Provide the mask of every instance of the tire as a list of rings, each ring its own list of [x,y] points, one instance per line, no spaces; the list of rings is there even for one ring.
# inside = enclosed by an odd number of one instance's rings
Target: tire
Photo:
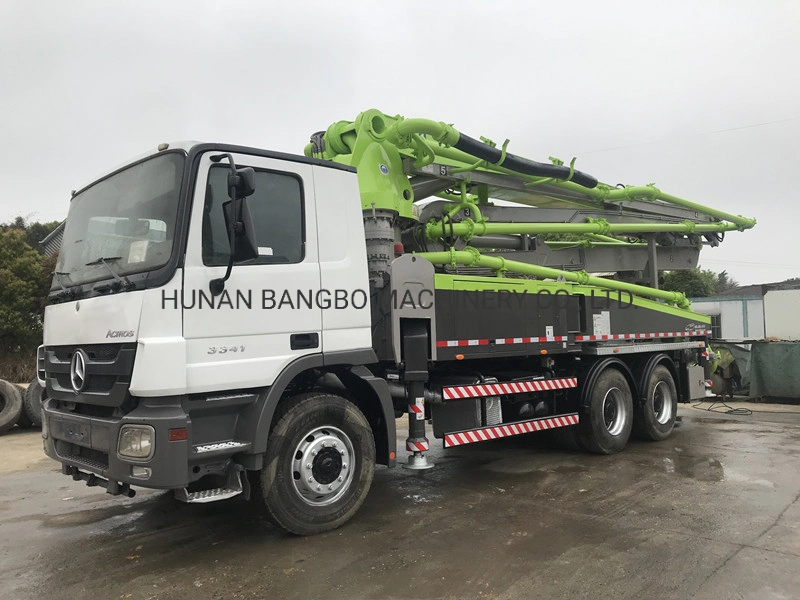
[[[640,439],[655,441],[661,441],[669,437],[674,427],[677,411],[677,401],[678,395],[674,380],[669,370],[663,365],[657,365],[648,379],[645,397],[641,405],[636,407],[634,413],[634,432]]]
[[[15,384],[15,386],[19,392],[22,399],[23,405],[23,409],[17,422],[17,425],[21,428],[30,428],[33,424],[26,413],[25,408],[25,398],[26,388],[25,388],[18,384]]]
[[[375,444],[369,423],[357,407],[342,397],[325,393],[311,393],[297,396],[270,433],[264,466],[261,473],[261,490],[264,504],[271,519],[288,532],[299,535],[313,535],[337,528],[349,520],[357,512],[367,495],[374,476]]]
[[[629,384],[621,372],[613,368],[607,368],[599,376],[589,394],[588,414],[584,412],[579,423],[580,440],[587,451],[599,454],[611,454],[619,452],[625,448],[631,433],[633,420],[633,403]]]
[[[33,427],[41,427],[42,421],[42,404],[47,397],[46,391],[39,383],[37,379],[34,379],[27,388],[24,398],[24,411],[31,423]]]
[[[21,396],[16,386],[3,380],[0,380],[0,434],[7,432],[15,426],[18,422],[23,409]]]

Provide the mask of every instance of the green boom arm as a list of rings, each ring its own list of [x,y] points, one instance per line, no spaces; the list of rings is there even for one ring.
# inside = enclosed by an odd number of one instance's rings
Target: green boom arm
[[[660,206],[674,206],[694,212],[697,220],[655,219],[648,222],[640,217],[631,222],[610,222],[601,218],[587,218],[585,222],[490,222],[481,215],[478,204],[485,199],[467,195],[467,186],[462,179],[461,194],[439,193],[443,197],[458,202],[454,209],[425,223],[424,236],[430,240],[439,240],[444,232],[467,241],[476,236],[512,234],[576,234],[584,236],[585,245],[598,246],[641,247],[641,243],[627,243],[610,235],[670,234],[690,235],[750,229],[756,224],[755,220],[698,204],[661,191],[653,185],[616,187],[601,183],[591,176],[574,169],[574,163],[568,166],[553,158],[551,164],[535,162],[506,152],[507,142],[500,148],[487,139],[477,140],[463,134],[449,124],[425,119],[393,117],[373,109],[361,113],[354,121],[340,121],[313,136],[305,149],[306,155],[347,164],[357,168],[363,210],[387,211],[398,216],[401,222],[412,223],[417,217],[413,206],[414,194],[405,165],[410,164],[418,170],[434,163],[445,165],[454,173],[480,173],[510,175],[527,188],[543,185],[548,189],[540,196],[560,198],[566,202],[600,211],[610,211],[609,203],[650,202],[650,212],[658,213]],[[480,254],[474,247],[459,251],[419,253],[434,264],[488,267],[498,272],[511,271],[543,278],[558,278],[659,299],[683,307],[689,307],[684,294],[662,291],[642,286],[590,276],[584,272],[565,271]],[[468,207],[470,217],[455,221],[453,216]]]
[[[626,283],[597,277],[593,277],[582,271],[576,272],[564,271],[516,261],[509,260],[499,257],[491,257],[482,255],[474,248],[468,247],[461,251],[453,250],[442,252],[425,252],[417,254],[434,264],[485,267],[499,272],[512,271],[545,279],[555,279],[562,278],[568,281],[585,285],[592,285],[612,290],[627,291],[636,295],[664,300],[681,308],[688,308],[690,304],[683,293],[658,290],[644,286]]]

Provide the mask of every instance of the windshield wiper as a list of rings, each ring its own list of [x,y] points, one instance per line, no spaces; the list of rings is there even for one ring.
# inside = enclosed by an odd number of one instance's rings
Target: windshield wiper
[[[95,260],[88,263],[84,266],[92,266],[100,264],[104,264],[110,270],[111,270],[106,261],[120,260],[123,257],[119,256],[112,257],[100,257]],[[112,269],[112,275],[114,273]]]
[[[69,289],[64,285],[62,280],[62,276],[66,276],[69,277],[69,273],[64,272],[60,272],[54,271],[53,273],[59,286],[61,287],[62,291],[57,294],[57,298],[73,298],[77,296],[77,292],[75,288]]]
[[[121,288],[124,290],[130,289],[133,285],[127,277],[121,278],[112,268],[107,261],[112,261],[119,260],[123,257],[117,256],[113,257],[100,257],[97,259],[86,264],[85,266],[94,266],[102,264],[110,272],[114,279],[114,283],[107,286],[107,288],[104,285],[94,286],[93,290],[102,291],[104,288],[116,290]]]

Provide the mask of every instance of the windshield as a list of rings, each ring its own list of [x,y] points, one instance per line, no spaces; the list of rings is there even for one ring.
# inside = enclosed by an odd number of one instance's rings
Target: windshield
[[[165,265],[169,261],[173,245],[184,159],[184,154],[171,152],[134,165],[91,186],[72,199],[56,267],[56,275],[51,290],[60,289],[61,285],[70,286],[113,277],[111,270],[118,276],[150,271]]]

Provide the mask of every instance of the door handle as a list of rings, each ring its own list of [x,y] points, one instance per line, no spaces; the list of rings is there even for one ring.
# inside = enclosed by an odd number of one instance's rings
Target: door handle
[[[319,337],[318,333],[301,333],[299,334],[292,334],[290,337],[290,346],[292,350],[318,348],[319,346]]]

